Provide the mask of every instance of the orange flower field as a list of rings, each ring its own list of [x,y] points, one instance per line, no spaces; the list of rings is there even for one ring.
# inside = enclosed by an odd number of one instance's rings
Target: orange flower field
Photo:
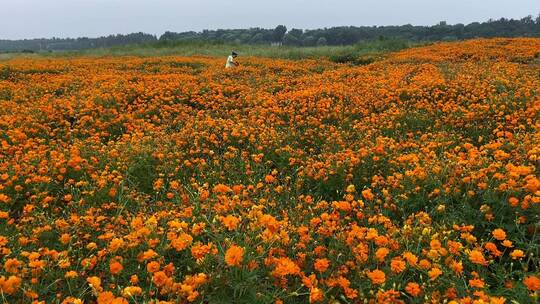
[[[240,57],[241,67],[225,71],[223,58],[197,57],[23,57],[0,61],[0,297],[3,303],[497,303],[536,303],[540,290],[540,38],[478,40],[437,44],[375,56],[372,64],[356,66],[321,60],[296,61]]]

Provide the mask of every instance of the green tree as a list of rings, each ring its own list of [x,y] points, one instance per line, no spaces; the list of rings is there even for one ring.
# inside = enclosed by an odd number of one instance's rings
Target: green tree
[[[263,42],[264,41],[263,36],[263,34],[262,33],[258,33],[256,34],[252,37],[251,38],[249,41],[249,43],[254,44],[258,44]]]
[[[276,42],[282,42],[284,38],[284,36],[287,31],[287,30],[286,26],[282,25],[278,25],[273,31],[273,41]]]
[[[317,39],[316,37],[309,35],[304,37],[303,37],[302,41],[302,45],[307,46],[312,46],[316,45]]]
[[[288,34],[297,38],[298,39],[300,39],[303,33],[303,30],[299,29],[296,29],[295,28],[291,29],[288,33]]]
[[[301,41],[300,40],[300,39],[295,36],[290,34],[291,33],[286,33],[283,39],[283,44],[288,45],[299,45]]]

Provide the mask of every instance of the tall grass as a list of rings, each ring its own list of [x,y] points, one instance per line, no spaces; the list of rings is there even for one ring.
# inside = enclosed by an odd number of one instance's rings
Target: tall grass
[[[360,56],[369,54],[395,51],[415,46],[423,45],[424,43],[415,42],[399,39],[386,39],[362,42],[354,45],[342,46],[309,46],[311,47],[291,46],[249,45],[245,44],[225,43],[213,43],[198,41],[174,41],[143,44],[87,50],[44,53],[40,54],[47,56],[139,56],[145,57],[170,55],[191,56],[205,56],[220,57],[227,56],[233,49],[242,56],[247,56],[277,58],[297,60],[302,59],[329,58],[336,62],[351,62]]]

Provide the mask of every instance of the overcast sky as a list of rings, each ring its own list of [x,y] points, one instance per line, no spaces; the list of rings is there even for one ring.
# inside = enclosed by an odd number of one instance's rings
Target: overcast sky
[[[345,25],[400,25],[409,23],[415,25],[431,25],[443,20],[449,23],[468,23],[476,21],[485,21],[490,18],[520,18],[530,14],[536,17],[540,12],[540,0],[512,0],[508,1],[492,0],[298,0],[146,0],[0,0],[0,39],[12,39],[46,37],[93,37],[118,33],[145,32],[159,35],[168,30],[176,32],[194,30],[225,28],[240,28],[257,27],[272,28],[279,24],[283,24],[290,28],[316,28]]]

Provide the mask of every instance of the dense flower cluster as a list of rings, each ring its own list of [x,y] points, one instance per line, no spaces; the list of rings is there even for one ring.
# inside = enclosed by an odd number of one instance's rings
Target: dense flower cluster
[[[418,303],[423,302],[476,303],[535,302],[540,290],[539,260],[540,144],[540,39],[496,39],[437,44],[383,56],[370,65],[353,66],[321,61],[290,61],[244,57],[241,68],[225,70],[221,58],[193,57],[18,58],[0,62],[0,297],[4,303],[364,303]]]

